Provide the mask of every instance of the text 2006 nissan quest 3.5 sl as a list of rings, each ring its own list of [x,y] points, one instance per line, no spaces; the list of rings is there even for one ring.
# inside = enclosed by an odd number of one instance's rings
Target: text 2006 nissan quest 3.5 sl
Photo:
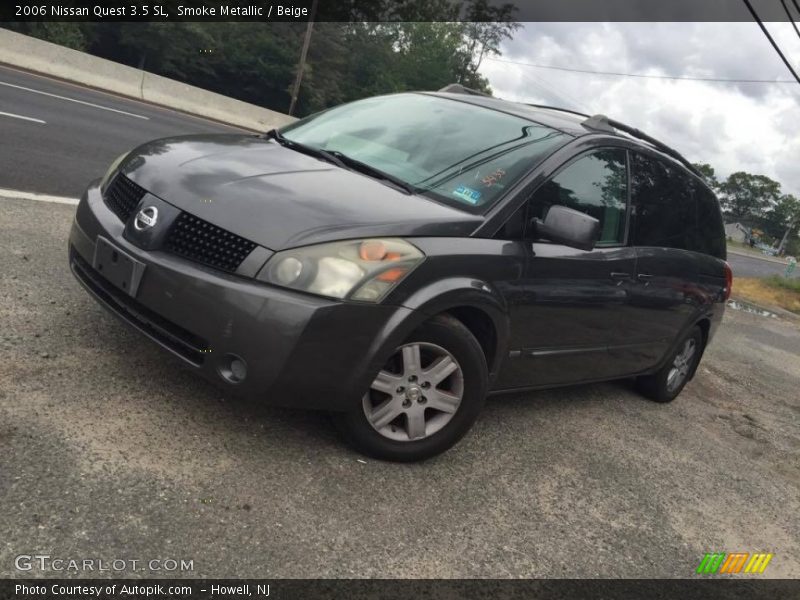
[[[473,425],[488,394],[632,377],[642,393],[660,403],[674,399],[692,377],[721,320],[732,282],[718,201],[692,166],[676,151],[633,128],[599,115],[590,117],[560,109],[512,103],[451,86],[437,93],[404,93],[361,100],[324,111],[262,135],[210,135],[167,138],[144,144],[114,162],[103,179],[92,183],[80,201],[69,240],[70,265],[76,277],[102,305],[209,379],[265,403],[330,411],[339,430],[360,451],[379,458],[402,461],[419,460],[446,451]]]

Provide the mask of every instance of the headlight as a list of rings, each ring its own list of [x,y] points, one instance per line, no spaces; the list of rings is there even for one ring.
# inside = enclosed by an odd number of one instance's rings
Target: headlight
[[[105,190],[106,185],[116,172],[120,165],[131,152],[126,152],[118,157],[112,162],[107,171],[103,177],[100,184],[101,190]]]
[[[421,251],[404,239],[385,239],[353,240],[316,245],[279,252],[272,256],[256,277],[260,280],[275,285],[335,298],[374,302],[378,302],[425,258]]]

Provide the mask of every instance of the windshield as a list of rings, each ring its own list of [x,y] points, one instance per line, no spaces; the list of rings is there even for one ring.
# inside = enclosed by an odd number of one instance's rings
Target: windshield
[[[288,140],[349,157],[431,194],[437,199],[473,212],[482,212],[547,155],[570,138],[566,134],[512,115],[463,102],[422,94],[400,94],[361,100],[324,111],[285,127],[280,131]]]

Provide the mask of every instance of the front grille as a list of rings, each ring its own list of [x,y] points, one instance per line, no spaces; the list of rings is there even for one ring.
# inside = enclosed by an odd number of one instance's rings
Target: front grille
[[[125,176],[119,173],[114,178],[108,186],[104,195],[104,200],[109,209],[117,215],[123,222],[127,221],[142,198],[147,192],[142,188]]]
[[[234,272],[256,246],[254,243],[185,212],[179,215],[172,227],[166,240],[166,248],[173,253],[193,261],[205,264],[225,271]]]
[[[111,284],[83,259],[72,247],[70,251],[72,269],[78,279],[90,290],[110,309],[117,315],[159,343],[194,365],[199,366],[203,364],[205,355],[208,351],[208,342],[157,314]]]

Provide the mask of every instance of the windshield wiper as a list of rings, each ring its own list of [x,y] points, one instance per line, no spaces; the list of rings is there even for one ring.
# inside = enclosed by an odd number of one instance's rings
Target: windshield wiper
[[[390,183],[408,194],[418,193],[422,190],[392,175],[346,155],[338,151],[329,151],[319,148],[305,145],[286,138],[276,128],[266,132],[267,137],[275,140],[281,145],[318,158],[322,158],[342,168],[353,170]]]
[[[286,138],[276,129],[272,129],[265,133],[267,137],[276,141],[283,146],[293,149],[297,151],[317,158],[321,158],[342,168],[347,168],[347,164],[333,153],[316,147],[308,146]]]
[[[421,189],[401,179],[356,159],[350,157],[338,151],[327,151],[329,153],[354,170],[364,173],[378,179],[386,181],[400,188],[408,194],[414,194],[419,193]]]

